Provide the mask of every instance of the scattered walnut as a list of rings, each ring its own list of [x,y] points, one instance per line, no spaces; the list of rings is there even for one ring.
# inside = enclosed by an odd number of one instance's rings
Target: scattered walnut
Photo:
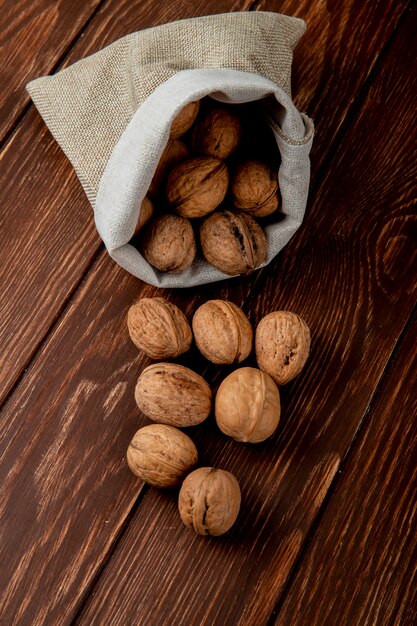
[[[226,210],[221,210],[207,217],[202,223],[200,229],[200,240],[203,254],[207,261],[221,271],[229,275],[249,274],[265,261],[267,253],[267,242],[263,230],[252,217],[241,212]]]
[[[134,236],[137,236],[143,229],[153,216],[154,208],[152,202],[146,195],[141,204],[138,220],[134,233]]]
[[[171,358],[175,358],[189,349],[192,341],[192,333],[187,319],[180,309],[163,298],[142,298],[129,308],[127,322],[130,336],[135,345],[153,359],[161,360]]]
[[[239,144],[242,132],[241,125],[239,118],[236,114],[228,108],[220,106],[215,106],[199,118],[194,127],[192,141],[193,149],[196,154],[208,155],[222,159],[228,158]]]
[[[257,217],[264,217],[269,215],[275,211],[278,207],[279,202],[278,193],[278,174],[267,164],[261,161],[251,160],[243,163],[236,169],[231,186],[234,202],[236,207]]]
[[[241,497],[239,483],[231,473],[223,470],[207,467],[202,467],[190,473],[185,479],[180,491],[178,505],[181,518],[185,525],[200,535],[220,536],[229,530],[236,520],[240,509]]]
[[[140,251],[144,257],[152,266],[161,271],[181,272],[190,266],[193,262],[196,254],[196,244],[193,229],[190,222],[183,217],[172,215],[162,215],[148,225],[144,232],[140,245]]]
[[[169,363],[159,363],[145,368],[139,378],[135,391],[135,399],[140,410],[148,417],[154,421],[180,427],[194,426],[207,418],[211,410],[212,400],[212,392],[206,381],[200,376],[188,368],[177,364]]]
[[[269,375],[255,368],[245,367],[236,370],[224,379],[217,392],[215,403],[215,417],[220,430],[238,441],[256,443],[263,441],[273,434],[278,424],[280,416],[280,398],[277,386]]]
[[[139,429],[134,436],[127,450],[127,461],[131,471],[145,482],[157,487],[173,487],[179,484],[190,470],[196,465],[198,457],[197,449],[191,439],[181,431],[171,426],[160,424],[152,424]]]
[[[241,309],[231,302],[220,300],[211,300],[200,306],[194,314],[192,325],[196,344],[201,353],[210,361],[217,364],[224,364],[239,363],[249,356],[252,346],[253,334],[251,324]]]
[[[167,199],[173,210],[184,217],[197,218],[212,212],[223,200],[227,192],[229,177],[226,165],[220,160],[213,157],[197,157],[183,162],[176,166],[169,175],[166,189]]]
[[[175,165],[189,158],[190,154],[189,148],[180,140],[175,139],[169,141],[161,157],[149,188],[149,193],[153,196],[159,195],[164,189],[164,180]]]
[[[199,111],[200,101],[193,101],[186,105],[174,119],[171,125],[170,136],[171,140],[177,138],[183,135],[191,127],[195,120]]]
[[[294,313],[287,311],[275,311],[265,316],[260,322],[256,330],[256,356],[259,367],[273,378],[277,384],[283,385],[297,376],[304,366],[308,356],[310,347],[310,331],[304,320]]]

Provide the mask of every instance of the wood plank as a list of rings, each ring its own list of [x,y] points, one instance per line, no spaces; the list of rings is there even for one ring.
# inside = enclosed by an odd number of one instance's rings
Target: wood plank
[[[201,464],[221,467],[233,472],[241,482],[244,505],[236,526],[221,540],[196,537],[180,523],[174,495],[148,490],[77,620],[78,624],[126,623],[143,624],[229,624],[249,626],[267,623],[342,461],[360,429],[376,387],[415,302],[417,258],[415,247],[414,183],[417,167],[411,156],[414,141],[409,131],[414,116],[413,95],[417,86],[413,48],[416,22],[411,20],[403,24],[356,121],[347,134],[318,192],[312,198],[309,218],[300,235],[291,242],[274,265],[251,280],[230,282],[221,291],[201,289],[198,295],[228,297],[244,306],[254,321],[275,308],[288,308],[301,314],[312,328],[313,347],[308,367],[299,378],[283,389],[283,422],[273,440],[259,446],[244,446],[224,438],[209,421],[191,431],[201,453]],[[220,373],[208,368],[208,379],[216,386]],[[179,294],[185,305],[189,296]],[[394,118],[402,123],[386,124]]]
[[[58,149],[36,112],[32,110],[26,117],[5,151],[1,154],[0,185],[0,283],[8,288],[0,293],[0,342],[5,348],[0,354],[0,405],[20,376],[57,318],[101,246],[95,230],[91,209],[66,158]],[[312,95],[319,86],[316,80],[319,74],[327,77],[328,89],[338,112],[338,119],[343,119],[350,109],[363,81],[368,74],[377,54],[389,38],[407,4],[406,0],[366,3],[356,0],[346,0],[343,11],[347,21],[341,24],[338,34],[323,40],[317,37],[317,23],[339,22],[337,5],[328,10],[323,3],[311,3],[307,1],[286,0],[275,7],[285,13],[302,12],[310,27],[303,44],[305,58],[299,57],[295,77],[302,67],[310,67],[310,71],[302,74],[300,91]],[[179,4],[110,0],[100,11],[65,63],[65,66],[103,47],[130,31],[182,17],[250,6],[249,0],[241,2],[197,1],[191,11],[187,3]],[[367,24],[368,36],[356,41],[349,54],[350,64],[342,78],[346,89],[341,90],[342,70],[338,73],[334,59],[344,60],[345,56],[339,54],[339,37],[346,39],[358,23]],[[313,157],[313,172],[329,148],[336,129],[326,123],[318,130]],[[314,105],[307,110],[316,117]],[[318,72],[311,70],[312,63]]]
[[[95,229],[91,208],[69,163],[52,138],[37,112],[32,108],[0,156],[0,285],[0,344],[3,348],[0,354],[0,406],[25,368],[47,332],[55,321],[102,245]],[[80,58],[94,52],[130,32],[175,19],[243,8],[249,4],[249,0],[231,2],[216,0],[156,4],[152,1],[111,0],[105,4],[66,60],[65,65],[69,65]]]
[[[124,316],[127,308],[143,286],[119,269],[103,254],[97,262],[2,412],[1,446],[4,451],[0,465],[4,497],[0,510],[1,562],[7,564],[0,573],[3,616],[17,616],[24,623],[36,624],[47,618],[54,624],[69,623],[127,521],[133,503],[141,488],[131,477],[124,463],[124,450],[131,436],[142,421],[135,410],[132,392],[138,372],[145,363],[130,344],[124,325]],[[278,301],[248,295],[248,289],[260,279],[254,278],[228,282],[221,293],[239,303],[245,302],[253,319]],[[208,423],[213,456],[208,445],[203,457],[208,461],[225,460],[229,451],[234,454],[240,449],[214,432]],[[171,297],[190,312],[202,299],[220,294],[219,285],[190,292],[182,290]],[[57,255],[72,250],[72,265],[82,264],[77,241],[54,239]],[[251,526],[262,518],[269,525],[268,503],[262,508],[254,493],[258,513],[247,518],[246,541],[250,541]],[[59,209],[63,199],[55,189],[49,198],[54,210],[41,218],[61,223]],[[304,298],[302,289],[291,297],[277,280],[272,293],[282,288],[282,301],[301,310],[300,297]],[[215,369],[206,367],[202,361],[194,360],[195,367],[214,381]],[[315,247],[303,244],[313,257],[323,258],[322,241]],[[46,203],[48,183],[40,181],[43,186],[38,197]],[[287,402],[287,419],[295,419],[293,410],[298,410],[296,401],[293,407]],[[315,333],[317,350],[324,328],[317,323]],[[44,318],[36,313],[32,318],[32,333]],[[260,449],[245,449],[256,465]],[[57,266],[61,268],[59,289],[67,271],[59,257]],[[274,443],[264,445],[271,452],[270,461],[274,467]],[[387,349],[378,356],[378,367],[386,360]],[[33,290],[26,303],[29,309],[36,300]],[[156,293],[151,287],[144,287],[141,296]],[[79,246],[91,255],[91,243]],[[401,326],[402,318],[397,316],[393,328]],[[68,189],[64,191],[66,202],[73,192]],[[44,159],[37,155],[38,172]],[[283,257],[271,269],[275,271],[283,261]],[[380,29],[380,23],[370,23],[370,27]],[[50,237],[54,227],[47,221]],[[292,251],[285,262],[291,266]],[[43,267],[42,258],[37,256],[37,263]],[[288,289],[295,284],[288,278]]]
[[[0,104],[0,145],[30,101],[25,89],[26,82],[37,76],[51,72],[61,57],[79,35],[85,24],[100,4],[100,0],[90,0],[86,2],[75,2],[71,0],[35,0],[21,0],[17,2],[10,0],[2,0],[0,4],[0,45],[2,52],[2,62],[0,66],[0,84],[2,88],[2,96]]]
[[[416,536],[417,476],[415,469],[417,454],[417,401],[415,391],[417,387],[417,321],[415,318],[402,343],[400,353],[390,368],[380,396],[369,417],[362,437],[338,481],[337,486],[309,548],[307,556],[287,592],[284,603],[275,623],[280,625],[321,626],[337,623],[341,626],[384,624],[414,625],[417,594],[416,574],[417,548]]]

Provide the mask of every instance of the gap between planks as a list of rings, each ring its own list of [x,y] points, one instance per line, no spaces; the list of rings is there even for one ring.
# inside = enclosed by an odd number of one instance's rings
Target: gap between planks
[[[390,37],[383,46],[374,64],[359,90],[357,97],[348,109],[345,117],[333,140],[331,147],[317,170],[317,174],[309,191],[310,198],[314,191],[319,188],[328,167],[337,151],[337,147],[342,141],[352,123],[359,113],[369,90],[375,79],[382,63],[398,30],[405,19],[408,11],[412,4],[410,0],[400,17]],[[21,371],[5,396],[0,402],[0,412],[23,379],[29,369],[31,364],[46,342],[71,304],[78,291],[87,279],[89,275],[94,269],[102,254],[106,253],[104,245],[102,241],[89,260],[84,271],[72,287],[54,316],[44,334],[21,367]],[[73,38],[71,43],[52,68],[51,73],[55,72],[62,65],[74,46],[84,33],[96,15],[108,0],[102,0],[84,24],[77,37]],[[0,145],[0,153],[17,130],[33,105],[30,101],[26,106],[7,138]],[[253,0],[246,11],[256,10],[260,5],[264,4],[264,0]],[[252,292],[256,289],[260,274],[259,271],[252,284]]]
[[[329,487],[325,497],[307,534],[303,545],[294,563],[282,592],[275,605],[266,626],[274,626],[276,619],[280,612],[300,568],[307,557],[312,542],[317,533],[327,509],[340,482],[344,479],[346,466],[348,467],[360,444],[360,440],[367,426],[368,420],[381,398],[386,382],[395,372],[395,368],[403,350],[407,349],[405,342],[408,332],[417,317],[417,306],[416,304],[404,326],[387,362],[379,380],[370,398],[368,406],[364,412],[359,426],[351,442]]]
[[[56,72],[64,62],[66,58],[78,41],[83,35],[96,15],[108,0],[100,0],[95,8],[85,22],[81,25],[80,29],[69,42],[59,57],[49,70],[48,74],[52,74]],[[15,121],[0,140],[0,153],[3,151],[17,130],[32,107],[34,106],[30,99],[23,107],[20,113],[16,117]]]

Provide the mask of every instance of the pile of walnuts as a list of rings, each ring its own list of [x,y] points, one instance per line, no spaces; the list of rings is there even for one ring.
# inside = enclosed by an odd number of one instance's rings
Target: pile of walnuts
[[[181,486],[178,503],[180,515],[184,523],[198,534],[221,535],[233,525],[239,512],[241,497],[238,481],[232,474],[220,469],[205,467],[192,471],[198,460],[197,450],[192,440],[178,428],[198,425],[210,415],[213,405],[216,422],[222,432],[240,442],[258,443],[270,437],[277,428],[281,411],[278,385],[282,385],[293,379],[303,368],[310,349],[310,333],[307,325],[297,314],[287,311],[275,311],[265,316],[257,326],[255,334],[255,352],[259,368],[241,367],[235,370],[222,381],[213,402],[213,393],[208,383],[191,369],[167,360],[174,359],[189,350],[193,340],[203,356],[214,364],[240,364],[252,352],[253,334],[251,323],[241,309],[231,302],[222,300],[206,301],[194,314],[191,326],[183,313],[173,304],[162,298],[143,298],[130,307],[127,320],[130,337],[137,347],[158,362],[147,367],[142,371],[135,389],[135,400],[140,410],[155,423],[142,428],[134,435],[127,452],[128,463],[133,473],[149,484],[159,487]]]
[[[264,231],[258,222],[276,212],[279,206],[278,172],[276,159],[256,158],[255,151],[248,155],[241,147],[248,133],[253,130],[253,125],[243,121],[238,105],[224,105],[208,99],[189,103],[172,122],[169,141],[163,153],[147,194],[142,203],[133,242],[150,265],[163,272],[180,272],[191,266],[199,250],[208,263],[228,275],[240,275],[249,274],[267,259],[267,242]]]

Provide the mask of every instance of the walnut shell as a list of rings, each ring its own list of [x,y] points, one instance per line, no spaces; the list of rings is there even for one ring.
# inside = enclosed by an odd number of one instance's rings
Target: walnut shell
[[[267,315],[260,321],[256,330],[256,356],[259,368],[266,372],[280,385],[285,384],[297,376],[304,366],[310,350],[310,331],[304,320],[294,313],[287,311],[276,311]]]
[[[273,434],[277,427],[280,416],[280,397],[278,388],[270,376],[256,368],[245,367],[236,370],[224,379],[217,392],[215,403],[215,415],[217,424],[222,432],[238,441],[256,443],[263,441]]]
[[[177,357],[188,350],[192,342],[192,332],[187,319],[180,309],[163,298],[142,298],[129,308],[127,319],[129,334],[134,344],[149,356],[154,359],[160,360]]]
[[[152,365],[144,369],[138,380],[135,391],[135,400],[140,410],[153,421],[180,427],[186,427],[198,424],[207,418],[211,411],[212,399],[212,392],[206,381],[200,376],[188,368],[177,364],[169,363],[161,363]]]
[[[267,242],[263,230],[251,216],[237,211],[221,210],[207,217],[200,226],[200,240],[203,254],[207,261],[221,271],[229,275],[249,274],[265,261],[267,253]]]
[[[196,447],[190,438],[178,429],[171,426],[159,424],[150,424],[138,430],[131,441],[127,451],[127,462],[132,472],[145,482],[157,487],[173,487],[181,483],[187,473],[197,464],[198,456]]]
[[[195,341],[198,349],[207,359],[216,364],[225,364],[240,363],[251,353],[253,335],[252,327],[248,319],[241,309],[231,302],[220,300],[211,300],[200,306],[194,314],[192,325]]]
[[[199,101],[194,101],[187,104],[174,119],[171,125],[170,134],[170,139],[175,139],[183,135],[191,127],[195,120],[198,114],[200,103]]]
[[[237,168],[234,174],[231,186],[234,204],[240,210],[245,211],[256,217],[265,217],[277,210],[279,204],[278,189],[278,173],[266,163],[254,160],[250,160],[243,163]]]
[[[219,536],[228,531],[235,522],[239,512],[241,500],[241,494],[239,484],[235,477],[227,471],[208,467],[202,467],[190,473],[185,479],[180,490],[178,504],[179,512],[182,520],[185,525],[199,535],[206,535]]]
[[[227,107],[215,106],[198,119],[193,131],[192,143],[195,154],[207,155],[223,159],[227,158],[238,146],[241,138],[242,130],[239,117]]]
[[[150,223],[145,230],[140,245],[140,251],[145,259],[154,267],[161,271],[181,272],[190,266],[193,262],[196,254],[196,244],[193,229],[189,220],[182,217],[168,214],[160,216]]]
[[[226,165],[220,160],[213,157],[197,157],[183,162],[176,166],[169,175],[166,188],[167,199],[172,209],[183,217],[194,218],[203,216],[213,211],[223,200],[227,192],[229,177]]]
[[[152,202],[146,195],[141,204],[141,206],[138,219],[134,233],[134,236],[137,236],[143,229],[152,217],[154,212],[154,208]]]
[[[163,152],[152,180],[148,191],[151,195],[156,196],[161,192],[164,191],[164,180],[175,165],[189,158],[190,156],[190,151],[187,145],[179,140],[175,139],[169,141]]]

